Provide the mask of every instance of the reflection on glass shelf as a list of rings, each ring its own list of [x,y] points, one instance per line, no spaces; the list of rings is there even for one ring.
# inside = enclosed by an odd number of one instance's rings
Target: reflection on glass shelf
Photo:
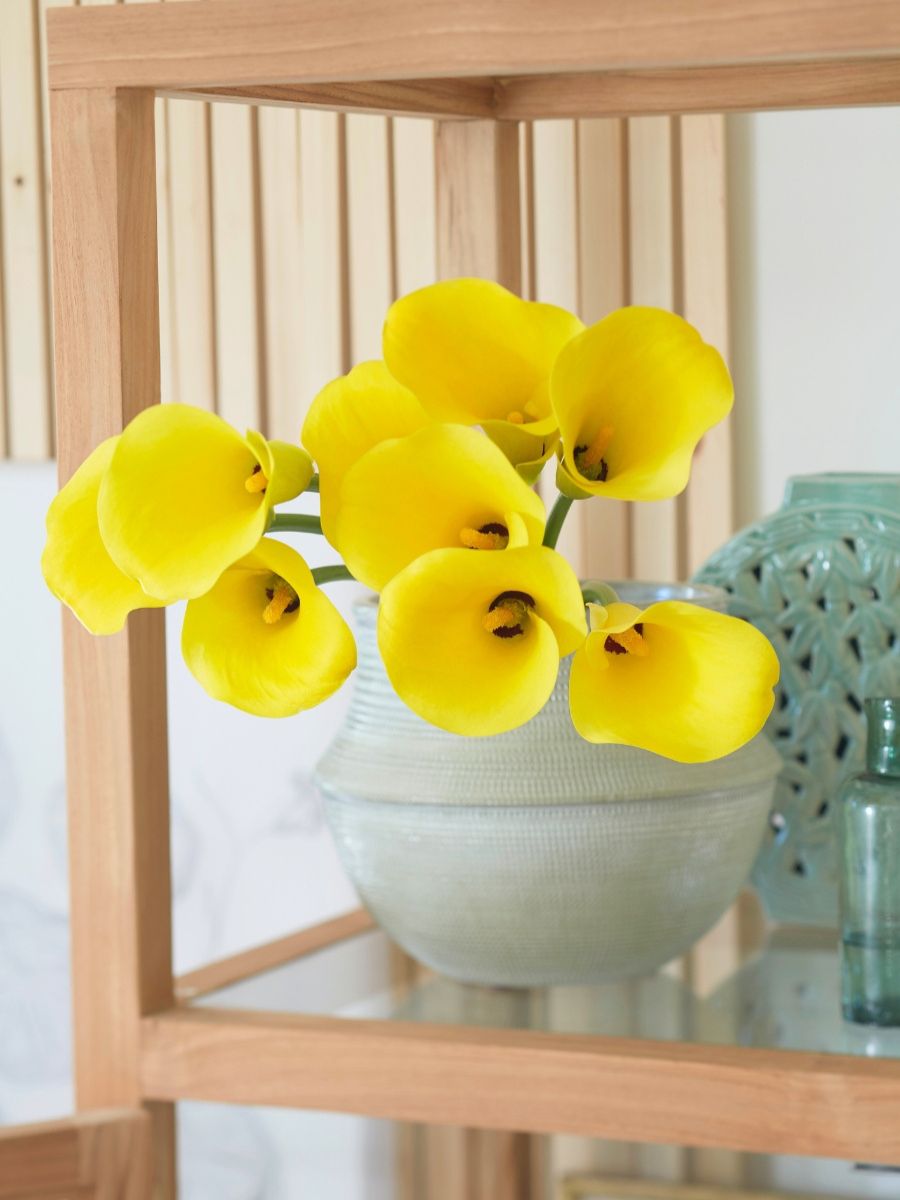
[[[211,1006],[430,1023],[542,1030],[548,1032],[619,1036],[813,1051],[869,1056],[900,1057],[900,1030],[849,1025],[841,1019],[837,935],[830,930],[784,927],[773,930],[762,948],[749,956],[711,995],[699,996],[673,972],[663,970],[645,978],[588,987],[557,987],[527,990],[473,987],[452,982],[413,963],[381,932],[369,932],[205,996],[200,1003]]]

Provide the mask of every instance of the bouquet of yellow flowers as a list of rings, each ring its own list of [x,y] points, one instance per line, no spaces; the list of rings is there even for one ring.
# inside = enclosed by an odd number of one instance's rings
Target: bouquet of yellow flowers
[[[555,544],[572,503],[600,497],[646,502],[673,497],[687,485],[693,452],[702,435],[730,411],[734,392],[723,358],[683,319],[662,310],[629,306],[588,327],[559,307],[523,300],[490,281],[460,278],[424,288],[395,302],[386,316],[382,360],[363,363],[326,386],[311,404],[297,445],[238,432],[214,414],[179,404],[154,405],[94,450],[51,503],[42,563],[47,584],[93,634],[115,634],[132,610],[187,600],[181,644],[187,666],[210,695],[252,713],[280,718],[314,706],[336,691],[356,666],[354,637],[321,585],[352,577],[379,593],[378,643],[391,683],[410,709],[437,726],[464,735],[493,735],[523,725],[543,707],[555,686],[561,658],[571,655],[570,704],[574,727],[590,742],[628,744],[691,763],[731,754],[759,731],[770,711],[779,667],[772,647],[756,629],[737,619],[680,602],[659,602],[641,612],[604,587],[585,590]],[[311,569],[291,547],[268,533],[318,531],[339,551],[345,566]],[[548,516],[533,485],[550,459],[555,459],[558,496]],[[276,511],[305,490],[319,491],[320,518]]]

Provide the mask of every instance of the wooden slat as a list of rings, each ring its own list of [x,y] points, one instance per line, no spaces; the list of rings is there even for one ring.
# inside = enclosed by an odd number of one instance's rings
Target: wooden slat
[[[549,118],[602,117],[732,112],[900,104],[900,57],[836,61],[773,63],[685,69],[598,72],[514,77],[497,81],[496,114],[497,119],[522,120]]]
[[[753,1152],[798,1154],[892,1164],[900,1162],[900,1062],[794,1052],[498,1030],[186,1008],[143,1020],[143,1084],[147,1095],[168,1100],[190,1099],[360,1113],[375,1117],[538,1133],[564,1133],[689,1145],[720,1145]]]
[[[347,273],[348,268],[345,142],[345,117],[340,114],[305,112],[300,115],[300,172],[302,279],[302,325],[305,337],[301,363],[301,398],[304,411],[321,387],[349,367],[349,323]]]
[[[266,399],[260,304],[259,253],[258,156],[256,111],[232,105],[212,105],[211,109],[212,195],[212,230],[217,393],[216,404],[218,413],[239,429],[261,429],[265,423]]]
[[[628,197],[627,128],[624,122],[613,120],[583,120],[578,123],[578,252],[579,314],[587,324],[592,324],[628,301],[628,250],[627,211]],[[582,553],[582,569],[586,577],[605,579],[627,579],[631,572],[629,505],[621,501],[605,500],[589,503]]]
[[[620,0],[565,0],[549,6],[542,0],[426,0],[399,4],[394,0],[349,0],[338,6],[318,0],[217,0],[214,21],[204,0],[175,5],[139,5],[51,12],[50,69],[52,87],[117,86],[152,87],[390,79],[721,65],[740,63],[839,59],[900,54],[900,8],[888,0],[726,0],[631,0],[624,22]]]
[[[138,1070],[139,1017],[172,1004],[169,828],[164,625],[161,610],[133,613],[124,632],[109,638],[92,638],[68,613],[64,618],[64,673],[66,712],[75,1083],[78,1106],[137,1105],[141,1098]],[[152,92],[69,91],[52,97],[51,120],[55,189],[53,211],[56,370],[60,475],[64,482],[97,442],[120,431],[129,418],[159,399],[159,374],[154,107]],[[157,1134],[171,1137],[171,1109],[158,1109]],[[171,1195],[171,1179],[160,1181],[160,1195]]]
[[[437,124],[436,145],[438,268],[440,278],[469,275],[493,278],[518,293],[521,289],[521,220],[518,129],[514,126],[485,121],[460,123],[443,121]]]
[[[397,295],[402,295],[433,282],[436,277],[436,236],[435,139],[433,123],[397,117],[393,122],[393,197],[394,203],[393,222]]]
[[[152,1183],[150,1167],[150,1123],[146,1114],[139,1111],[97,1111],[63,1121],[0,1129],[0,1198],[11,1200],[150,1200]]]
[[[298,440],[304,410],[301,361],[306,351],[301,304],[303,263],[300,224],[301,203],[300,184],[300,126],[298,113],[283,110],[263,109],[258,112],[259,134],[259,161],[261,285],[260,301],[267,402],[266,432],[270,436],[294,442]]]
[[[730,359],[726,185],[725,121],[721,115],[683,117],[680,122],[681,312],[726,359]],[[730,419],[716,426],[703,440],[694,459],[691,481],[685,496],[687,512],[686,568],[690,574],[734,533],[734,516],[732,423]]]
[[[629,121],[629,216],[630,302],[671,309],[675,303],[672,122],[666,117],[644,117]],[[632,544],[631,564],[636,578],[647,580],[677,580],[681,572],[677,501],[634,503],[631,514]]]
[[[178,977],[175,981],[175,995],[180,1002],[192,1001],[204,995],[281,965],[296,958],[321,950],[374,928],[374,921],[364,909],[358,909],[309,928],[203,966]]]
[[[169,94],[260,105],[315,108],[331,111],[368,113],[377,115],[445,117],[450,118],[487,118],[495,115],[495,85],[491,79],[433,79],[384,82],[309,84],[286,84],[224,88],[184,89]]]
[[[583,1175],[562,1180],[558,1200],[598,1200],[602,1197],[613,1197],[617,1200],[796,1200],[796,1193],[791,1193],[740,1189],[738,1193],[718,1187],[690,1184],[673,1185],[646,1179],[621,1178],[607,1175]],[[804,1190],[801,1200],[829,1200],[822,1193],[814,1195]]]
[[[381,334],[384,317],[396,291],[392,230],[393,158],[391,125],[387,118],[353,114],[346,116],[349,273],[350,352],[352,363],[381,357]]]
[[[4,328],[1,360],[5,377],[6,428],[10,454],[16,458],[41,459],[52,454],[47,273],[45,253],[45,192],[43,155],[41,149],[43,125],[40,97],[39,41],[35,0],[4,0],[0,56],[0,223],[3,303],[0,307]]]
[[[208,409],[215,408],[216,382],[210,176],[210,111],[208,105],[166,102],[166,135],[168,179],[166,223],[169,237],[170,377],[168,392],[172,400]]]

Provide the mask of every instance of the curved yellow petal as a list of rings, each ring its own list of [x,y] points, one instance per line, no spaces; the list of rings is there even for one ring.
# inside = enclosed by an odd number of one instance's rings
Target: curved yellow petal
[[[523,300],[498,284],[485,280],[464,278],[437,283],[414,292],[395,302],[388,313],[383,334],[383,356],[392,374],[415,393],[426,410],[436,419],[476,425],[488,420],[508,422],[540,436],[555,426],[549,400],[549,378],[560,349],[585,327],[577,317],[556,306]]]
[[[554,417],[546,422],[536,422],[527,428],[510,422],[489,420],[481,423],[481,427],[490,439],[498,446],[526,483],[534,484],[551,456],[555,453],[559,442],[559,436]],[[542,425],[547,427],[540,431]]]
[[[139,414],[120,436],[100,488],[98,506],[101,535],[114,562],[126,574],[139,581],[146,592],[166,602],[199,596],[209,589],[225,568],[251,550],[265,531],[270,506],[264,490],[248,491],[247,481],[261,463],[248,441],[215,414],[182,404],[156,405]]]
[[[365,453],[380,442],[412,433],[426,425],[430,420],[414,395],[394,379],[382,361],[360,363],[347,374],[329,383],[314,399],[304,422],[301,440],[317,464],[320,476],[321,521],[326,536],[332,543],[341,485],[347,470]]]
[[[576,730],[590,742],[634,745],[681,762],[704,762],[735,752],[760,731],[771,710],[780,667],[773,648],[761,633],[746,622],[690,604],[674,601],[657,603],[641,612],[626,604],[609,605],[607,622],[594,630],[572,661],[569,702]]]
[[[247,430],[246,440],[267,477],[265,493],[266,502],[269,509],[301,494],[307,488],[314,473],[314,467],[310,455],[300,446],[278,440],[267,440],[257,431]]]
[[[182,654],[193,675],[211,696],[252,714],[269,717],[285,717],[316,705],[336,691],[356,665],[356,651],[352,633],[330,600],[317,588],[307,565],[293,549],[273,539],[262,539],[256,550],[227,569],[209,592],[187,604],[182,633]],[[270,604],[274,581],[283,579],[293,590],[300,605],[268,623],[263,614]]]
[[[413,711],[435,725],[459,734],[482,736],[504,732],[525,723],[543,707],[554,688],[560,656],[570,652],[585,636],[584,610],[578,582],[564,558],[544,547],[533,547],[492,554],[473,554],[463,550],[436,550],[416,560],[388,584],[382,596],[378,616],[378,642],[386,670],[397,693]],[[500,597],[507,593],[528,595],[535,604],[523,618],[520,635],[496,637],[484,622]]]
[[[551,396],[562,439],[561,487],[567,494],[596,495],[632,500],[657,500],[677,495],[688,482],[692,453],[703,434],[729,413],[733,400],[733,389],[728,370],[718,351],[703,342],[698,332],[681,318],[660,309],[634,307],[617,310],[572,340],[559,355],[551,379]]]
[[[111,459],[118,439],[114,436],[101,443],[85,460],[52,501],[46,517],[47,539],[42,555],[41,566],[45,581],[55,596],[70,608],[85,627],[94,634],[112,634],[122,629],[129,612],[142,607],[159,607],[162,602],[147,595],[138,583],[121,572],[110,557],[100,535],[97,512],[97,500],[101,481]]]
[[[545,512],[540,498],[519,476],[500,450],[479,431],[462,425],[432,424],[409,436],[381,443],[362,457],[344,477],[334,541],[354,576],[377,591],[417,556],[441,547],[461,547],[463,530],[478,530],[491,524],[504,525],[504,515],[513,511],[521,516],[532,544],[539,544],[543,535]]]

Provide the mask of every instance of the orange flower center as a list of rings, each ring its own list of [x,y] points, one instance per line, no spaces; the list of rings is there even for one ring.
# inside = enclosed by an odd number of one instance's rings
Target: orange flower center
[[[265,593],[268,602],[263,610],[262,617],[266,624],[275,624],[286,614],[297,611],[301,603],[296,592],[284,579],[276,576],[266,588]]]
[[[463,546],[470,549],[485,550],[501,550],[507,547],[509,540],[509,531],[504,524],[497,522],[489,522],[476,529],[467,527],[460,530],[460,540]]]
[[[531,611],[535,606],[535,601],[528,593],[517,591],[508,591],[500,594],[492,601],[482,620],[485,630],[497,637],[507,639],[523,635]]]
[[[265,494],[269,481],[258,462],[254,467],[251,473],[245,480],[244,485],[248,493],[255,494]]]
[[[613,439],[614,433],[613,427],[603,426],[591,440],[576,446],[573,457],[576,468],[587,480],[604,482],[608,475],[608,465],[605,455]]]
[[[604,650],[608,653],[615,655],[631,654],[636,657],[646,657],[649,653],[649,648],[643,636],[643,623],[638,623],[632,627],[612,635],[607,636],[604,643]]]

